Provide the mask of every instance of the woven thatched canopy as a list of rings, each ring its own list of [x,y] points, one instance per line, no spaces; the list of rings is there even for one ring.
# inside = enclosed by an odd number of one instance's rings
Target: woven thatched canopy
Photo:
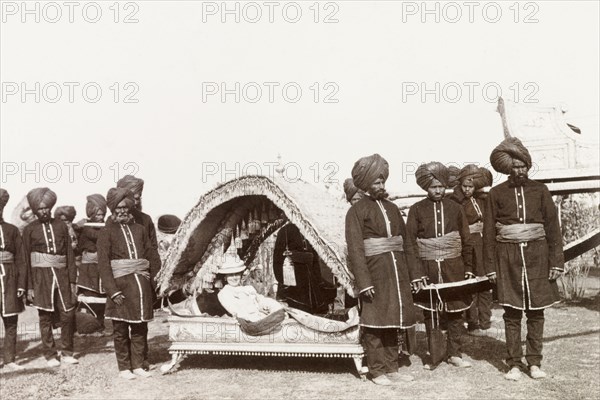
[[[198,279],[197,275],[204,263],[210,259],[215,248],[226,246],[242,227],[248,226],[255,233],[247,238],[237,252],[248,266],[259,244],[288,221],[297,226],[300,232],[312,246],[340,283],[350,294],[354,294],[353,280],[346,267],[346,255],[344,231],[345,215],[349,206],[341,199],[337,199],[323,189],[303,181],[289,182],[280,177],[272,178],[261,176],[244,176],[221,185],[202,196],[183,221],[176,234],[158,278],[160,296],[182,287],[191,280]]]

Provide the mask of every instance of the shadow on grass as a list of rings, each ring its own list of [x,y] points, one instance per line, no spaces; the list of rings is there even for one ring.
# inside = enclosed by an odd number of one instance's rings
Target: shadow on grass
[[[112,335],[98,337],[74,335],[74,349],[76,357],[83,354],[96,354],[109,353],[113,351],[113,346],[108,346],[108,342],[112,341]],[[24,363],[28,363],[36,359],[44,356],[44,346],[38,337],[24,340],[20,338],[17,342],[17,357],[19,364]],[[61,350],[61,338],[60,333],[54,332],[53,335],[57,351]]]
[[[182,363],[180,370],[187,369],[212,369],[216,370],[233,369],[259,371],[291,372],[298,373],[351,373],[358,377],[353,360],[349,358],[304,357],[268,356],[214,355],[189,355]]]
[[[576,301],[566,301],[565,304],[566,306],[579,307],[585,308],[594,311],[600,312],[600,292],[594,296],[586,298]]]

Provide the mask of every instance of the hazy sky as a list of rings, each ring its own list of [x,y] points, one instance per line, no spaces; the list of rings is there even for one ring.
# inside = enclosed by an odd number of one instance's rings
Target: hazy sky
[[[58,192],[58,205],[73,204],[83,218],[86,194],[107,192],[118,176],[133,171],[145,180],[144,207],[153,217],[169,212],[183,216],[206,190],[243,172],[268,172],[280,152],[290,179],[323,180],[328,174],[343,182],[357,157],[378,152],[392,164],[388,184],[390,191],[417,191],[410,169],[424,161],[487,163],[491,149],[503,138],[500,116],[495,110],[498,87],[504,98],[520,102],[563,103],[568,106],[567,120],[583,129],[584,138],[597,142],[599,131],[599,3],[595,1],[482,2],[427,2],[428,15],[421,2],[368,1],[226,2],[231,14],[224,13],[222,2],[174,1],[98,2],[75,2],[72,9],[62,3],[28,2],[26,13],[21,2],[2,2],[0,79],[3,87],[0,113],[2,182],[12,196],[6,210],[7,215],[31,187],[48,186]]]

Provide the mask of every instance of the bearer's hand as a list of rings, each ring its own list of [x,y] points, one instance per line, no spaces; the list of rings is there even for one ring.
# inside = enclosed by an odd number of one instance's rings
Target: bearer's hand
[[[374,297],[375,293],[374,288],[371,288],[367,290],[363,292],[362,291],[362,295],[372,301]]]
[[[28,289],[27,292],[27,301],[31,303],[33,303],[34,299],[34,290],[32,289]]]
[[[119,306],[123,305],[125,298],[126,297],[122,294],[120,293],[116,295],[112,298],[112,299],[114,303],[118,306]]]
[[[24,289],[18,289],[17,292],[17,297],[20,298],[24,295],[25,291]]]
[[[412,290],[413,293],[417,293],[425,287],[425,284],[422,279],[417,281],[411,282],[411,286]]]
[[[550,281],[554,281],[558,279],[561,276],[562,272],[562,271],[556,269],[552,269],[550,270],[549,279]]]
[[[475,279],[476,277],[473,273],[469,272],[466,272],[465,275],[465,279]]]
[[[497,283],[497,276],[495,272],[493,273],[487,275],[487,276],[490,283],[495,284]]]

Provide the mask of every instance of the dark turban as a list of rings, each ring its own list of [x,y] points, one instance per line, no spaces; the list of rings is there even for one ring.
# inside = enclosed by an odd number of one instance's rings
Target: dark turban
[[[480,167],[481,174],[483,178],[483,185],[482,187],[488,186],[492,186],[493,184],[493,176],[492,172],[488,169],[484,167]]]
[[[99,210],[102,210],[104,214],[106,214],[107,204],[105,198],[100,194],[94,194],[87,196],[86,210],[86,214],[89,219],[96,215]]]
[[[366,193],[371,186],[378,178],[383,177],[384,181],[389,177],[389,166],[387,161],[377,153],[370,156],[361,158],[357,161],[355,163],[351,173],[354,185]]]
[[[424,190],[428,190],[433,180],[436,179],[441,182],[441,184],[448,188],[449,173],[448,168],[443,164],[439,162],[431,162],[426,164],[422,164],[417,168],[416,175],[416,180],[418,185]]]
[[[133,192],[129,189],[125,188],[111,188],[108,192],[106,197],[107,201],[107,205],[110,210],[114,213],[116,207],[121,201],[126,200],[129,208],[133,208],[134,204]]]
[[[162,232],[168,234],[174,234],[180,226],[181,222],[180,218],[174,215],[161,215],[158,220],[158,229]]]
[[[134,177],[133,175],[126,175],[117,182],[117,188],[125,188],[130,190],[136,194],[142,194],[143,189],[144,185],[144,181],[142,179]]]
[[[479,167],[474,164],[468,164],[461,169],[458,177],[461,184],[465,182],[465,181],[471,183],[475,186],[475,181],[481,182],[482,178],[481,172]]]
[[[72,206],[60,206],[55,209],[54,216],[56,218],[60,218],[63,214],[68,222],[73,222],[74,219],[76,215],[76,211],[74,207]]]
[[[53,208],[56,203],[57,199],[56,195],[53,191],[46,187],[33,189],[27,194],[27,200],[32,211],[36,214],[40,204],[43,203],[49,208]]]
[[[4,189],[0,188],[0,208],[3,208],[8,203],[9,197],[10,197],[8,192]]]
[[[494,179],[494,177],[488,168],[479,167],[477,173],[472,175],[473,177],[473,185],[476,191],[480,189],[487,186],[492,186]]]
[[[530,169],[532,165],[531,157],[529,152],[519,139],[515,137],[509,137],[500,143],[492,152],[490,156],[490,161],[493,168],[498,172],[509,175],[512,169],[513,159],[517,159],[525,163],[528,169]]]
[[[448,188],[452,188],[456,186],[460,183],[459,178],[460,173],[461,171],[462,170],[455,166],[449,166],[448,169]]]
[[[352,178],[349,178],[344,181],[343,187],[347,201],[350,202],[351,200],[356,194],[359,190],[354,184]]]

